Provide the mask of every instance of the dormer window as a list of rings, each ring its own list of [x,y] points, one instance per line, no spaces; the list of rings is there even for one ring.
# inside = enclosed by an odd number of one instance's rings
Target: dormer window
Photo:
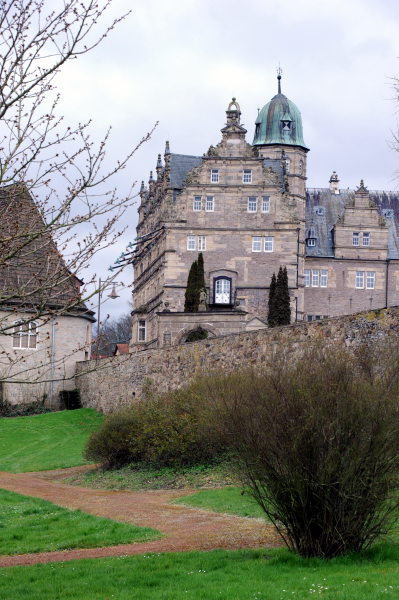
[[[314,247],[316,244],[316,240],[313,238],[308,238],[307,241],[307,246],[310,247]]]
[[[260,124],[257,124],[255,130],[255,135],[258,135],[260,130]]]
[[[211,172],[211,182],[214,183],[218,183],[219,181],[219,170],[215,169],[212,169]]]
[[[283,125],[283,130],[290,131],[290,121],[282,121]]]
[[[308,230],[308,234],[306,239],[306,243],[308,247],[315,247],[316,245],[316,238],[317,240],[316,233],[314,227],[312,227]]]

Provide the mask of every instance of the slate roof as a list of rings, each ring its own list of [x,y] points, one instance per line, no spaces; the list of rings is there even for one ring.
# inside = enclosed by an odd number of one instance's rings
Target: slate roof
[[[271,167],[273,170],[278,176],[278,185],[282,185],[284,193],[285,191],[284,174],[281,159],[276,159],[264,158],[263,160],[263,164],[265,168]]]
[[[306,214],[305,218],[306,230],[306,237],[310,227],[315,228],[316,244],[313,248],[306,246],[306,256],[334,257],[333,247],[332,230],[340,215],[344,212],[345,206],[349,200],[355,198],[355,190],[342,189],[339,194],[332,193],[329,188],[315,188],[306,190]],[[377,205],[379,214],[384,215],[388,229],[388,259],[399,259],[399,191],[369,191],[370,198]]]
[[[184,180],[188,172],[197,166],[200,166],[202,162],[202,157],[170,153],[170,187],[176,189],[182,189]]]

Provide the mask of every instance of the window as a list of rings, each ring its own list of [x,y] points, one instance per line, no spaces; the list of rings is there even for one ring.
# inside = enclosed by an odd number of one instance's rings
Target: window
[[[290,159],[286,158],[284,162],[285,162],[286,172],[287,173],[291,172],[290,171]]]
[[[269,213],[270,211],[270,197],[262,197],[262,213]]]
[[[215,280],[215,304],[230,304],[230,289],[231,287],[229,279],[220,278],[220,279]]]
[[[237,302],[239,303],[238,306],[241,307],[245,307],[245,299],[243,298],[237,298]]]
[[[314,238],[311,238],[307,239],[307,246],[310,247],[314,247],[316,244],[316,239]]]
[[[195,252],[196,247],[196,243],[195,236],[193,235],[188,235],[187,238],[187,250],[193,251],[194,250]]]
[[[12,335],[13,340],[12,344],[13,348],[30,349],[37,349],[37,324],[34,322],[28,323],[16,322],[14,323],[13,337]]]
[[[243,183],[252,183],[252,170],[244,170],[243,173]]]
[[[248,203],[247,212],[257,212],[257,198],[255,197],[249,197],[248,199]]]
[[[307,317],[307,321],[309,322],[313,321],[313,315],[308,315]]]
[[[368,233],[363,233],[362,244],[363,246],[367,246],[367,248],[370,244],[369,245],[370,239],[370,234]]]
[[[261,252],[261,237],[252,237],[252,252]]]
[[[305,269],[304,272],[304,285],[305,287],[309,287],[310,285],[310,271],[309,269]]]
[[[212,169],[211,172],[211,182],[214,183],[218,183],[219,181],[219,170],[215,169]]]
[[[146,321],[144,320],[139,320],[138,325],[138,341],[145,341],[146,339]]]
[[[321,318],[321,315],[316,315],[315,318],[315,320],[321,320],[322,316]]]
[[[273,237],[265,237],[264,240],[264,252],[273,252]]]
[[[213,212],[214,210],[214,197],[212,196],[207,196],[206,199],[206,206],[205,210],[208,212]]]
[[[193,210],[196,211],[201,211],[202,209],[202,201],[200,196],[196,196],[194,197],[193,206]]]
[[[352,245],[355,246],[359,246],[359,233],[353,233]]]
[[[205,251],[206,249],[206,236],[198,236],[198,250],[201,251]]]
[[[369,289],[374,289],[375,281],[375,272],[367,272],[366,283],[366,288]]]
[[[355,287],[358,289],[363,289],[364,287],[364,272],[362,272],[358,271],[357,273],[356,271],[356,276]]]
[[[326,288],[328,284],[328,271],[326,270],[321,270],[320,287],[322,287]]]
[[[318,287],[319,285],[319,270],[312,270],[312,287]]]
[[[299,174],[302,175],[303,165],[302,161],[300,161],[299,166]]]

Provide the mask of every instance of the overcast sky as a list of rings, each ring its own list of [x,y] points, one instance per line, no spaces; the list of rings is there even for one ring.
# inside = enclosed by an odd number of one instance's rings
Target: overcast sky
[[[247,141],[252,143],[257,107],[262,108],[277,92],[276,68],[280,62],[283,71],[282,92],[297,105],[302,114],[305,143],[309,146],[307,187],[327,187],[332,170],[338,171],[341,187],[354,187],[363,179],[370,190],[396,189],[395,171],[399,166],[399,155],[390,149],[388,144],[397,125],[396,110],[390,78],[399,75],[399,2],[395,0],[288,0],[281,2],[261,0],[115,0],[103,23],[131,9],[131,13],[93,52],[66,66],[57,81],[62,97],[62,109],[68,122],[93,120],[92,135],[99,138],[110,124],[113,128],[108,159],[123,157],[158,120],[159,124],[152,138],[137,153],[130,165],[114,182],[122,194],[128,191],[132,181],[148,181],[150,169],[155,171],[157,155],[164,152],[165,141],[169,139],[172,152],[199,155],[220,141],[228,103],[234,95],[241,106],[243,124],[248,130]],[[136,235],[137,211],[135,207],[128,214],[129,229],[122,242],[92,265],[97,275],[106,276],[106,269]],[[118,300],[108,302],[103,311],[116,315],[126,310],[130,291],[125,290]],[[132,271],[129,267],[120,279],[131,284]]]

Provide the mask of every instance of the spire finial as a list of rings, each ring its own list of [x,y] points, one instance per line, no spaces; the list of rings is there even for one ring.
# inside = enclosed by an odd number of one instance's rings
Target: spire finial
[[[277,69],[278,88],[278,94],[281,94],[281,78],[282,70],[279,62],[279,67]]]

